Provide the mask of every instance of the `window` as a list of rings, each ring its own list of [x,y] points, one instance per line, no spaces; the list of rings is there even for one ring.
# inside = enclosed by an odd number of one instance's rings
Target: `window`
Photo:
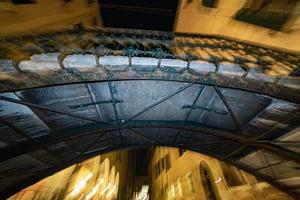
[[[184,149],[178,149],[180,157],[181,156],[187,151]]]
[[[281,30],[281,29],[286,22],[293,8],[296,4],[298,0],[283,0],[285,1],[279,0],[250,0],[245,3],[245,4],[242,9],[239,10],[235,18],[235,19],[267,28],[273,29],[276,30]]]
[[[166,155],[164,161],[165,159],[165,163],[166,171],[168,171],[171,167],[170,155],[168,155],[170,154]]]
[[[162,171],[164,171],[165,167],[165,165],[164,158],[160,160],[161,170]]]
[[[186,180],[188,192],[189,194],[193,194],[195,191],[193,182],[192,177],[191,173],[190,175],[189,173],[186,177]]]
[[[217,190],[216,185],[215,187],[215,182],[213,177],[211,171],[208,166],[205,162],[202,162],[200,165],[199,169],[201,178],[202,185],[205,193],[206,199],[212,200],[216,200],[220,199],[217,197],[219,196]]]
[[[162,158],[158,161],[154,167],[155,169],[156,174],[156,178],[158,177],[161,172],[165,170],[167,171],[171,168],[170,155],[168,154]]]
[[[155,174],[156,178],[159,176],[160,172],[158,163],[154,166],[155,170]]]
[[[34,0],[13,0],[11,1],[15,4],[32,4],[37,2]]]
[[[242,175],[240,170],[234,167],[229,165],[229,164],[222,162],[221,163],[221,167],[223,175],[228,186],[229,187],[231,187],[245,184],[246,183],[244,177]]]
[[[159,175],[161,171],[160,170],[159,162],[156,166],[157,173],[157,177]]]
[[[217,0],[202,0],[202,5],[206,7],[208,7],[215,8],[216,6]]]

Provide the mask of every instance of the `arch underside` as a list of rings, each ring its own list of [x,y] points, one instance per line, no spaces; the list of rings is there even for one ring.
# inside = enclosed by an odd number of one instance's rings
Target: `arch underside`
[[[0,41],[0,45],[5,51],[0,53],[0,64],[1,68],[0,85],[0,196],[5,198],[43,178],[56,172],[70,165],[101,153],[126,148],[142,148],[156,146],[169,146],[183,148],[206,154],[232,164],[273,185],[295,197],[300,198],[299,178],[300,174],[300,154],[299,141],[300,103],[299,80],[295,75],[298,69],[299,57],[216,38],[181,35],[184,39],[178,41],[174,35],[154,32],[122,33],[112,34],[103,30],[74,32],[70,31],[57,35],[49,41],[48,36],[16,38]],[[271,77],[273,64],[282,73]],[[208,52],[208,58],[202,50],[195,58],[197,48]],[[229,50],[234,54],[225,56],[223,50]],[[267,70],[260,71],[265,65],[272,66]],[[244,57],[234,52],[245,51]],[[246,56],[247,54],[254,56],[254,60]],[[222,51],[221,56],[215,53]],[[73,43],[67,39],[72,38]]]
[[[153,80],[120,80],[86,83],[81,83],[44,87],[1,93],[1,132],[6,134],[1,134],[1,162],[0,166],[2,179],[1,192],[6,196],[54,172],[75,162],[96,154],[123,148],[133,148],[157,146],[171,146],[183,148],[207,154],[235,165],[272,184],[296,196],[298,189],[288,185],[282,180],[300,175],[300,164],[298,143],[294,141],[286,141],[282,138],[291,130],[299,125],[300,118],[299,111],[300,105],[276,98],[247,91],[217,86],[185,82]]]

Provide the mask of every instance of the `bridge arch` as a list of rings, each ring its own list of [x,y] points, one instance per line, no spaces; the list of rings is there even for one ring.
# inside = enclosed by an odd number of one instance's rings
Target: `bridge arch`
[[[160,146],[168,146],[184,148],[215,157],[240,168],[294,196],[299,198],[299,189],[281,181],[300,174],[299,141],[287,137],[297,138],[297,130],[300,120],[300,97],[298,79],[291,75],[294,71],[274,77],[266,73],[253,73],[248,62],[229,58],[221,60],[212,53],[206,60],[203,56],[191,59],[188,55],[183,56],[177,52],[183,46],[170,45],[177,37],[162,33],[157,33],[161,38],[153,38],[151,34],[141,33],[146,41],[151,41],[144,52],[133,48],[125,42],[132,42],[129,36],[119,36],[106,46],[99,48],[92,45],[74,52],[76,48],[71,46],[67,48],[55,43],[45,44],[40,37],[29,37],[29,41],[35,40],[39,47],[21,49],[24,55],[21,59],[14,57],[14,52],[7,48],[5,59],[1,60],[0,64],[5,62],[8,69],[1,75],[0,118],[2,133],[0,151],[0,172],[9,182],[0,186],[0,197],[6,197],[31,184],[63,168],[96,155],[118,149]],[[297,56],[278,57],[279,52],[265,51],[283,63],[294,63]],[[102,33],[100,40],[111,40],[113,36],[103,30],[85,30],[86,32],[75,34]],[[150,55],[144,57],[140,55],[153,48],[153,44],[167,50],[165,55],[159,50]],[[119,43],[127,48],[122,50],[125,55],[115,55]],[[9,39],[5,42],[16,45],[20,40]],[[218,40],[224,43],[224,39],[207,37],[210,41]],[[177,35],[181,37],[202,38],[199,36]],[[110,53],[104,52],[108,46],[114,48]],[[188,43],[179,42],[187,48],[192,46]],[[266,163],[258,162],[262,158],[268,158]],[[73,37],[75,33],[70,32],[63,33]],[[28,42],[28,38],[21,38],[24,43]],[[251,64],[266,62],[256,60]],[[28,56],[29,49],[34,52]],[[55,41],[63,42],[56,37]],[[87,44],[92,41],[88,37]],[[250,48],[244,44],[245,50]]]

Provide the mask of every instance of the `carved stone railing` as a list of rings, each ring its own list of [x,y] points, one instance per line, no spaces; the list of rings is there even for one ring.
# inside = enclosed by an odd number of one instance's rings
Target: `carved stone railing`
[[[124,79],[157,79],[198,82],[248,90],[286,99],[295,102],[300,102],[300,71],[300,56],[289,54],[226,39],[210,36],[180,33],[173,33],[153,31],[144,31],[79,27],[66,30],[54,31],[50,33],[36,34],[3,38],[0,41],[0,91],[8,91],[49,85],[79,82]]]

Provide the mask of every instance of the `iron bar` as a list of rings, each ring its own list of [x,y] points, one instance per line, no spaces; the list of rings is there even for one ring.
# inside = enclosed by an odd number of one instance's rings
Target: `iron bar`
[[[278,123],[276,123],[273,127],[269,129],[264,133],[253,138],[254,140],[258,140],[262,139],[269,134],[270,134],[275,130],[278,128]],[[293,118],[294,117],[293,114],[291,114],[288,116],[282,121],[279,123],[283,124],[287,122]],[[297,124],[293,127],[296,128],[300,125]],[[296,111],[299,112],[300,110],[300,106]]]
[[[15,132],[21,136],[27,139],[28,141],[32,142],[34,139],[27,135],[20,129],[5,119],[6,118],[0,117],[0,123],[4,124],[10,128]],[[52,155],[55,159],[61,161],[52,151],[46,148],[42,147],[40,148],[44,150],[47,152]]]
[[[191,109],[193,110],[198,109],[208,112],[212,112],[216,114],[223,115],[227,115],[228,112],[223,110],[218,109],[208,108],[201,106],[199,106],[185,105],[181,107],[184,109]]]
[[[139,131],[135,130],[137,129],[132,129],[131,127],[130,131],[131,130],[137,134],[147,139],[148,140],[149,140],[158,144],[162,146],[164,145],[160,142],[160,141],[147,136],[143,134]]]
[[[96,80],[92,79],[91,81],[89,74],[83,71],[81,72],[84,77],[84,80],[78,81],[75,83],[84,83],[102,81],[107,81],[112,79],[117,80],[142,80],[140,79],[154,80],[177,81],[192,82],[196,84],[203,84],[211,86],[217,85],[218,87],[234,89],[239,90],[243,90],[252,93],[264,95],[280,99],[299,104],[300,102],[300,95],[297,91],[299,90],[283,86],[277,86],[272,83],[265,82],[249,79],[234,78],[225,76],[214,76],[210,74],[202,74],[190,72],[186,73],[180,73],[176,74],[165,71],[146,73],[140,73],[130,70],[124,72],[114,72],[113,76],[110,72],[102,71],[99,79]],[[44,76],[43,79],[47,79],[49,83],[41,85],[34,81],[32,86],[28,86],[20,84],[13,84],[13,83],[9,85],[10,90],[5,90],[5,92],[11,92],[18,91],[21,89],[28,89],[41,88],[45,86],[52,85],[65,85],[70,84],[73,82],[63,81],[57,77],[57,79],[49,76]],[[95,73],[99,73],[99,71],[95,71]],[[61,76],[59,73],[57,76]],[[21,79],[20,82],[24,82]],[[107,78],[112,76],[112,78]],[[97,68],[94,70],[98,70]]]
[[[185,144],[185,147],[193,146],[191,147],[200,145],[203,146],[214,145],[219,144],[232,143],[232,141],[225,140],[223,141],[219,141],[207,143],[205,142],[198,143],[200,142],[196,143],[195,141],[195,143]]]
[[[97,120],[92,119],[81,116],[76,115],[65,111],[55,110],[57,109],[50,108],[43,106],[32,103],[27,102],[15,99],[9,97],[5,97],[0,95],[0,99],[6,101],[18,104],[27,106],[31,108],[34,108],[51,112],[63,115],[65,115],[81,119],[86,120],[92,122],[103,124],[111,124]]]
[[[50,131],[56,130],[55,129],[58,127],[56,126],[48,120],[46,116],[41,112],[41,110],[31,107],[28,107],[34,115],[36,115],[43,123]],[[21,101],[28,101],[28,99],[21,96],[16,93],[14,93],[20,100]]]
[[[151,105],[146,107],[142,110],[138,112],[132,116],[128,119],[121,123],[123,126],[123,124],[127,124],[130,121],[134,119],[147,111],[156,106],[167,100],[181,92],[190,87],[193,85],[194,85],[194,83],[191,83],[187,84],[187,85],[180,88],[175,92],[171,94],[170,94],[154,103]]]
[[[247,144],[245,145],[244,145],[239,148],[238,148],[229,154],[225,156],[228,158],[229,158],[236,154],[248,146]]]
[[[117,110],[116,103],[117,103],[115,97],[114,98],[114,93],[112,89],[112,86],[110,81],[108,81],[108,85],[111,97],[113,101],[112,102],[114,112],[117,123],[119,120],[119,118]],[[119,128],[118,131],[120,138],[122,146],[124,146],[124,142],[122,133]]]
[[[247,126],[248,125],[254,120],[261,115],[262,115],[263,112],[272,104],[273,100],[271,98],[268,103],[258,112],[257,113],[254,117],[253,116],[251,120],[250,120],[241,127],[243,131]],[[251,137],[252,136],[248,133],[245,133],[243,134]]]
[[[92,90],[91,85],[89,83],[85,84],[85,85],[90,96],[91,101],[94,103],[96,102],[96,97],[93,91]],[[98,104],[95,104],[95,107],[100,121],[101,119],[102,121],[102,115]]]
[[[32,138],[25,134],[22,130],[18,128],[14,125],[5,119],[6,118],[0,117],[0,123],[1,123],[7,126],[13,130],[15,132],[21,136],[27,139],[28,140],[32,140]]]
[[[193,110],[193,108],[196,104],[202,93],[205,87],[206,86],[202,85],[197,94],[197,95],[194,100],[191,107],[190,108],[187,114],[186,115],[182,125],[183,128],[185,126],[186,122],[188,119]],[[179,136],[182,131],[182,127],[176,134],[176,135],[173,141],[172,140],[172,144],[173,146],[176,142]]]
[[[0,161],[3,161],[21,154],[27,153],[40,148],[44,146],[72,139],[94,134],[98,134],[105,131],[112,131],[120,129],[143,128],[164,128],[179,129],[183,127],[181,125],[159,124],[158,122],[146,124],[137,124],[135,121],[134,123],[117,127],[113,126],[104,128],[101,130],[97,129],[90,133],[82,133],[79,129],[76,135],[73,130],[69,132],[64,131],[60,134],[53,135],[53,134],[45,136],[38,138],[31,142],[23,142],[17,145],[4,148],[0,151]],[[183,130],[203,133],[204,134],[210,135],[225,139],[230,140],[234,142],[246,145],[255,147],[259,149],[264,149],[277,155],[294,161],[300,164],[300,154],[280,147],[280,146],[275,145],[252,140],[251,138],[247,138],[243,136],[230,132],[218,129],[209,128],[204,126],[199,126],[195,127],[189,126],[183,128]],[[169,143],[164,145],[169,146]]]
[[[232,110],[226,99],[222,93],[217,86],[214,86],[214,88],[218,95],[221,99],[224,104],[229,112],[231,117],[233,120],[235,124],[235,125],[240,132],[242,132],[242,127],[241,123],[242,124],[239,119]]]
[[[100,134],[99,135],[94,141],[90,142],[91,143],[86,146],[88,147],[86,147],[80,151],[80,152],[79,156],[83,154],[91,148],[89,147],[91,147],[99,141],[99,139],[100,139],[108,132],[104,132]]]
[[[109,99],[111,100],[97,101],[96,101],[89,103],[82,104],[70,106],[68,106],[72,109],[82,108],[95,105],[96,106],[103,104],[118,103],[123,103],[123,101],[121,100],[115,100]]]
[[[289,160],[285,160],[283,161],[278,162],[271,164],[270,164],[266,166],[254,169],[254,171],[259,171],[266,168],[276,166],[284,163],[289,162]]]
[[[259,153],[259,155],[262,155],[264,161],[266,162],[267,166],[271,166],[270,165],[268,157],[264,154],[264,149],[262,149]],[[268,167],[268,168],[272,175],[272,178],[277,179],[277,176],[273,168],[272,167]]]

